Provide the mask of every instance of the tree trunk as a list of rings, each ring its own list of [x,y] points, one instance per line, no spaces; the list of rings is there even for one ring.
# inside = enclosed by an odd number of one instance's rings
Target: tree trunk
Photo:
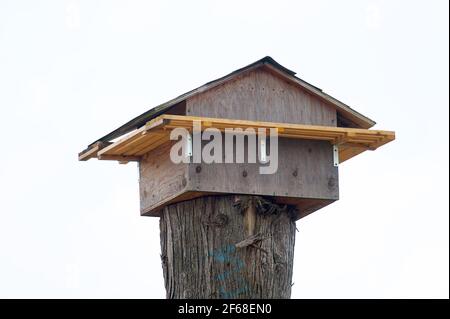
[[[163,209],[160,221],[161,257],[167,298],[290,298],[292,282],[293,260],[296,226],[292,217],[295,213],[291,207],[277,205],[262,197],[225,195],[203,197],[170,205]]]

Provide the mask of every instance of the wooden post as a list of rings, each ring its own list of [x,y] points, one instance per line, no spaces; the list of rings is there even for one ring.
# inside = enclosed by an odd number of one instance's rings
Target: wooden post
[[[294,249],[296,227],[293,217],[295,213],[291,207],[278,205],[257,196],[247,196],[220,195],[203,197],[170,205],[163,209],[160,220],[161,255],[167,298],[290,298],[291,293]]]

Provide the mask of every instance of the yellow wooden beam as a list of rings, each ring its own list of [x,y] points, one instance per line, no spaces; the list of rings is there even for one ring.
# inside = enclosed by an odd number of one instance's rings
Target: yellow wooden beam
[[[191,131],[193,126],[194,121],[198,121],[202,130],[212,127],[223,131],[227,128],[253,128],[256,132],[260,129],[265,129],[276,128],[280,137],[329,141],[332,144],[346,147],[340,147],[340,161],[342,162],[368,149],[374,149],[395,139],[395,132],[390,131],[311,125],[254,121],[175,115],[164,114],[150,121],[144,126],[112,144],[101,149],[97,150],[96,154],[99,159],[106,159],[106,156],[135,156],[139,157],[165,143],[169,141],[170,130],[177,128],[184,128]]]

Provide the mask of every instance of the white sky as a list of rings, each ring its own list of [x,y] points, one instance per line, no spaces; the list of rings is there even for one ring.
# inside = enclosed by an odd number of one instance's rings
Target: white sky
[[[376,128],[396,130],[398,140],[374,152],[368,152],[340,166],[340,201],[299,221],[295,255],[293,298],[348,298],[449,297],[449,199],[448,162],[449,100],[448,1],[210,1],[0,1],[0,133],[2,137],[0,167],[0,297],[112,297],[165,298],[160,258],[158,218],[139,217],[138,178],[136,164],[122,165],[111,162],[77,162],[77,153],[91,142],[147,109],[269,54],[303,78],[377,121]]]

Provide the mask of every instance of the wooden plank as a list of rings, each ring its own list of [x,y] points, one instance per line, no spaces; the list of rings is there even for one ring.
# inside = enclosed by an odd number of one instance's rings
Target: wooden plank
[[[112,160],[122,162],[136,161],[140,161],[141,157],[137,156],[130,156],[112,155],[99,155],[98,158],[100,160]]]
[[[147,131],[151,130],[154,132],[164,126],[167,122],[163,116],[160,116],[150,121],[142,127],[130,133],[126,136],[113,143],[109,146],[104,148],[99,154],[100,155],[102,154],[119,155],[123,149],[122,147],[128,147],[128,145],[134,143],[138,143],[148,138],[144,135],[146,135]]]
[[[79,153],[78,160],[81,161],[86,161],[92,158],[97,156],[97,153],[100,149],[101,148],[97,145],[95,145],[91,147],[84,151]]]
[[[213,127],[223,131],[227,128],[240,128],[244,130],[248,128],[252,128],[256,131],[260,129],[268,130],[270,128],[276,128],[280,137],[292,138],[310,140],[320,140],[327,141],[333,144],[347,144],[346,148],[353,147],[358,149],[353,152],[345,151],[342,155],[341,162],[362,152],[367,149],[375,149],[395,139],[395,133],[391,131],[373,130],[327,126],[282,123],[229,119],[210,118],[191,116],[169,115],[161,115],[142,128],[132,133],[126,137],[98,151],[98,155],[116,155],[141,156],[163,144],[169,140],[170,130],[180,127],[191,131],[194,120],[202,124],[202,129],[209,127]]]
[[[143,150],[148,148],[149,146],[154,145],[154,143],[162,138],[167,136],[166,132],[162,133],[158,133],[154,132],[151,136],[143,136],[144,138],[140,143],[132,145],[127,146],[126,148],[122,149],[123,154],[125,155],[129,155],[138,154]],[[114,151],[117,152],[117,150]]]
[[[103,148],[111,144],[110,142],[98,142],[93,145],[85,150],[79,153],[79,161],[86,161],[92,158],[93,158],[97,157],[97,153]]]
[[[335,132],[360,134],[372,136],[373,135],[396,135],[393,131],[361,129],[357,128],[349,128],[314,125],[307,125],[287,123],[260,121],[240,120],[236,119],[214,118],[195,116],[162,115],[160,117],[170,120],[165,126],[169,128],[178,127],[177,125],[184,126],[188,126],[192,127],[192,121],[207,122],[214,127],[222,128],[227,127],[231,128],[236,127],[247,128],[245,127],[262,128],[274,128],[291,129],[296,131],[303,130],[308,132],[311,131]]]
[[[128,149],[128,147],[138,145],[142,142],[147,142],[148,140],[153,138],[153,135],[142,134],[146,128],[143,127],[131,133],[125,137],[113,143],[107,147],[98,152],[99,155],[105,154],[116,155],[122,155],[125,149]],[[160,128],[157,127],[152,129],[155,134],[162,132]]]
[[[354,146],[350,147],[340,147],[339,152],[339,162],[342,163],[355,156],[356,156],[369,149],[368,147],[360,146],[361,147],[355,146],[357,147]]]
[[[99,152],[99,155],[108,153],[111,149],[116,149],[131,142],[136,139],[140,136],[143,130],[143,127],[139,129],[134,131],[130,133],[126,136],[113,143],[107,147],[106,147]]]
[[[141,156],[158,147],[170,141],[169,135],[165,135],[167,136],[162,136],[153,142],[137,152],[137,156]]]
[[[361,129],[318,126],[281,123],[277,123],[254,121],[248,121],[228,119],[219,119],[195,117],[188,116],[183,119],[173,117],[167,126],[168,128],[183,127],[187,128],[192,126],[192,121],[206,121],[216,128],[223,130],[230,127],[249,128],[279,128],[279,136],[285,137],[309,139],[330,140],[337,144],[344,142],[361,143],[372,143],[371,148],[375,148],[395,139],[395,133],[390,131],[372,130]]]

